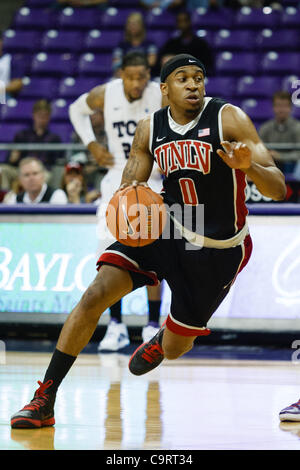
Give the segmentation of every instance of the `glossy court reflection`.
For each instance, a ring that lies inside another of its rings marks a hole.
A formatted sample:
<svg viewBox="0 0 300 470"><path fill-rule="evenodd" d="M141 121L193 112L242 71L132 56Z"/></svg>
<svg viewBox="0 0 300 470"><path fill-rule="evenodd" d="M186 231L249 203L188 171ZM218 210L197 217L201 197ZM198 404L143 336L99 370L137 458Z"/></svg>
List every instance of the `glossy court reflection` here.
<svg viewBox="0 0 300 470"><path fill-rule="evenodd" d="M169 450L219 450L254 449L263 450L300 449L300 423L280 423L278 413L284 406L297 398L300 388L299 366L291 361L183 358L176 361L166 361L151 373L138 377L131 375L128 369L128 356L118 354L106 355L82 354L59 390L55 409L56 427L33 430L10 429L10 416L32 398L37 382L42 376L51 355L38 353L19 353L7 352L6 364L0 367L0 450L118 450L164 449Z"/></svg>

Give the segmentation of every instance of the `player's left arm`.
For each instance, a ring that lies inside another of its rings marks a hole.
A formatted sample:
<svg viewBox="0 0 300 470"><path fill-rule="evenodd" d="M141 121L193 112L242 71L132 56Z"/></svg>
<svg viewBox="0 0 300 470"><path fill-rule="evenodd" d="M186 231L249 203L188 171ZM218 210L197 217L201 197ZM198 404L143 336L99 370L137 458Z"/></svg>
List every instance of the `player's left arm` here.
<svg viewBox="0 0 300 470"><path fill-rule="evenodd" d="M125 186L130 185L136 182L139 183L145 183L150 177L154 161L149 149L150 123L150 118L148 117L138 122L130 152L126 165L123 171L121 183L121 188Z"/></svg>
<svg viewBox="0 0 300 470"><path fill-rule="evenodd" d="M265 196L272 198L274 200L283 200L286 195L286 188L284 175L276 166L270 153L263 143L258 135L254 125L246 113L236 106L228 105L222 111L223 140L222 144L224 151L220 149L216 152L229 167L242 170L254 183L259 191Z"/></svg>

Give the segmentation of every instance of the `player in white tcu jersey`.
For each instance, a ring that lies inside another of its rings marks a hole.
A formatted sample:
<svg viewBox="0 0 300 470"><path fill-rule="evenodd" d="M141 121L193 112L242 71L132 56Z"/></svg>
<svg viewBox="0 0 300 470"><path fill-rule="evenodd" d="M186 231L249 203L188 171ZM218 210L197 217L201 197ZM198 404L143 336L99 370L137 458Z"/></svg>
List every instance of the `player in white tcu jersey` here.
<svg viewBox="0 0 300 470"><path fill-rule="evenodd" d="M78 135L99 164L110 168L101 183L101 203L98 208L97 214L98 222L99 255L115 240L110 233L106 225L105 212L108 203L120 184L124 167L127 161L138 121L158 110L164 105L159 85L154 82L150 81L150 72L146 56L137 52L133 52L124 56L121 71L121 78L96 87L88 93L81 95L69 108L70 119ZM105 335L98 347L98 351L117 351L130 344L126 325L122 321L121 300L110 307L111 320L109 324ZM147 341L158 331L161 300L160 287L147 287L148 294L149 314L148 323L142 330L143 341ZM108 150L98 143L94 134L89 116L99 109L104 112L104 121L108 144ZM162 188L162 179L160 171L156 165L147 184L155 191L159 193Z"/></svg>

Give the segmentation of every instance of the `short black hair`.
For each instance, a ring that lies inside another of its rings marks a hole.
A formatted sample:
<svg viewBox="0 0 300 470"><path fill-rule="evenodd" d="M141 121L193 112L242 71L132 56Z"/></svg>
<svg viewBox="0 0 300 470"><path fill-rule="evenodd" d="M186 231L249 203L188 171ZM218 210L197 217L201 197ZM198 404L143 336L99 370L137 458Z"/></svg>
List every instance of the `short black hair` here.
<svg viewBox="0 0 300 470"><path fill-rule="evenodd" d="M149 68L149 65L148 60L146 54L139 52L137 52L133 51L128 53L123 57L122 64L122 69L126 68L128 66L139 66L141 65L147 67L145 68Z"/></svg>

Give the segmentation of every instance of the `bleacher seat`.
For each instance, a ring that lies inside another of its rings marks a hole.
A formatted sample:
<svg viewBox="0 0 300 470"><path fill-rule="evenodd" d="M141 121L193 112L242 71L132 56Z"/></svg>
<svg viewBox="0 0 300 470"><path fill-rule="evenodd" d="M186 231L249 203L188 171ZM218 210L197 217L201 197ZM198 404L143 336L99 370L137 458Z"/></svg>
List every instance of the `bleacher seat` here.
<svg viewBox="0 0 300 470"><path fill-rule="evenodd" d="M289 75L283 78L282 81L281 86L282 90L288 91L288 92L292 94L299 86L300 85L296 82L298 81L298 83L300 79L299 75L295 75L293 74L294 75Z"/></svg>
<svg viewBox="0 0 300 470"><path fill-rule="evenodd" d="M150 10L144 15L146 28L148 30L160 30L164 29L167 30L174 31L176 27L176 19L175 15L168 11L163 10L159 8L155 8Z"/></svg>
<svg viewBox="0 0 300 470"><path fill-rule="evenodd" d="M26 100L10 98L7 101L5 106L0 106L0 113L2 120L6 122L30 124L32 121L32 112L34 100Z"/></svg>
<svg viewBox="0 0 300 470"><path fill-rule="evenodd" d="M235 18L234 23L235 28L241 28L249 29L251 28L257 30L265 28L269 28L272 29L277 27L279 23L280 19L280 14L278 10L273 9L269 7L261 8L253 8L246 6L239 9L236 14Z"/></svg>
<svg viewBox="0 0 300 470"><path fill-rule="evenodd" d="M25 99L23 98L30 99L45 99L50 100L54 99L57 95L58 83L58 79L54 78L42 77L25 77L23 80L23 87L19 95L20 98Z"/></svg>
<svg viewBox="0 0 300 470"><path fill-rule="evenodd" d="M71 137L74 130L71 124L67 123L61 123L57 122L59 123L50 123L49 130L60 137L63 143L68 143L71 141Z"/></svg>
<svg viewBox="0 0 300 470"><path fill-rule="evenodd" d="M57 23L58 29L64 30L68 29L77 30L88 30L99 27L100 20L101 20L102 13L99 9L83 8L79 8L65 7L58 15Z"/></svg>
<svg viewBox="0 0 300 470"><path fill-rule="evenodd" d="M297 30L279 29L274 31L269 29L264 29L258 33L256 42L257 46L263 51L276 51L287 50L285 51L299 50L300 42L299 32Z"/></svg>
<svg viewBox="0 0 300 470"><path fill-rule="evenodd" d="M276 75L284 75L296 73L300 70L300 54L296 52L280 52L270 51L263 55L261 62L261 69L263 74Z"/></svg>
<svg viewBox="0 0 300 470"><path fill-rule="evenodd" d="M200 7L191 12L192 14L191 20L194 28L202 28L214 30L225 29L231 29L233 18L232 11L228 9L224 8L218 9L216 10L212 9L208 9Z"/></svg>
<svg viewBox="0 0 300 470"><path fill-rule="evenodd" d="M75 99L84 93L89 92L93 88L101 83L100 79L94 78L67 77L62 79L59 84L58 91L58 97L66 99Z"/></svg>
<svg viewBox="0 0 300 470"><path fill-rule="evenodd" d="M112 54L101 54L85 53L80 56L78 62L78 74L81 76L94 76L99 75L107 77L111 76L112 70Z"/></svg>
<svg viewBox="0 0 300 470"><path fill-rule="evenodd" d="M47 52L80 52L83 47L83 34L79 31L69 31L53 30L49 30L44 33L41 42L41 46L40 50Z"/></svg>
<svg viewBox="0 0 300 470"><path fill-rule="evenodd" d="M233 51L238 50L250 51L255 48L255 44L256 32L249 30L234 30L222 29L215 33L212 45L216 51L223 50Z"/></svg>
<svg viewBox="0 0 300 470"><path fill-rule="evenodd" d="M9 122L10 123L1 122L0 124L0 128L1 142L6 143L10 143L14 141L15 135L19 132L24 129L24 123L17 123L17 124Z"/></svg>
<svg viewBox="0 0 300 470"><path fill-rule="evenodd" d="M103 29L113 29L124 30L125 25L128 15L136 10L132 8L118 8L108 7L102 14L97 25L98 28Z"/></svg>
<svg viewBox="0 0 300 470"><path fill-rule="evenodd" d="M67 100L60 98L52 101L51 104L52 111L51 114L51 122L53 123L62 122L66 123L70 123L70 121L68 111L71 100Z"/></svg>
<svg viewBox="0 0 300 470"><path fill-rule="evenodd" d="M55 77L73 75L76 69L76 60L74 55L68 53L58 54L53 53L49 54L44 52L40 52L34 56L31 70L32 74L37 75L50 75Z"/></svg>
<svg viewBox="0 0 300 470"><path fill-rule="evenodd" d="M253 52L234 52L224 51L216 55L216 70L217 74L236 75L255 75L257 71L258 67L258 56Z"/></svg>
<svg viewBox="0 0 300 470"><path fill-rule="evenodd" d="M43 30L53 28L55 27L57 20L57 16L55 12L48 9L35 8L21 7L17 12L14 21L14 29L25 29L34 31L39 30Z"/></svg>
<svg viewBox="0 0 300 470"><path fill-rule="evenodd" d="M236 83L236 79L232 77L227 77L221 76L223 77L207 77L206 82L205 88L207 96L220 97L231 97L235 95Z"/></svg>
<svg viewBox="0 0 300 470"><path fill-rule="evenodd" d="M274 115L271 100L267 99L258 99L250 98L252 99L243 100L241 103L241 107L249 116L253 121L258 122L263 122L273 118Z"/></svg>
<svg viewBox="0 0 300 470"><path fill-rule="evenodd" d="M238 79L236 93L238 97L247 98L247 97L252 98L258 97L259 98L271 98L273 94L281 88L281 81L279 77L267 76L245 76Z"/></svg>
<svg viewBox="0 0 300 470"><path fill-rule="evenodd" d="M281 16L280 26L283 28L299 28L300 26L300 9L292 6L285 8Z"/></svg>
<svg viewBox="0 0 300 470"><path fill-rule="evenodd" d="M3 39L3 46L5 52L13 53L24 52L33 52L39 50L40 46L41 33L36 31L28 31L8 29L4 32Z"/></svg>
<svg viewBox="0 0 300 470"><path fill-rule="evenodd" d="M116 47L117 47L120 42L123 38L123 31L112 31L95 29L89 31L85 36L83 41L84 45L86 51L91 52L101 52L106 51L110 52Z"/></svg>

